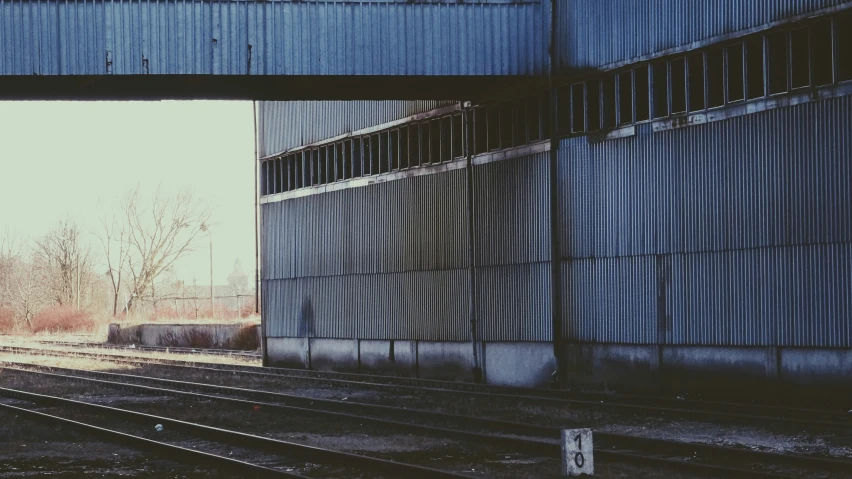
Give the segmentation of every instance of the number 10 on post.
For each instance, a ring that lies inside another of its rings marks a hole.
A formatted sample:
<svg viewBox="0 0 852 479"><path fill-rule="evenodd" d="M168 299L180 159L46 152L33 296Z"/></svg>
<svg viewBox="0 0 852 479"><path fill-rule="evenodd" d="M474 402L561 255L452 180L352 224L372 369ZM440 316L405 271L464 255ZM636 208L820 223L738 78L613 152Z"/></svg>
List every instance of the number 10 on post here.
<svg viewBox="0 0 852 479"><path fill-rule="evenodd" d="M568 476L593 475L594 471L592 431L587 429L574 429L562 430L562 475Z"/></svg>

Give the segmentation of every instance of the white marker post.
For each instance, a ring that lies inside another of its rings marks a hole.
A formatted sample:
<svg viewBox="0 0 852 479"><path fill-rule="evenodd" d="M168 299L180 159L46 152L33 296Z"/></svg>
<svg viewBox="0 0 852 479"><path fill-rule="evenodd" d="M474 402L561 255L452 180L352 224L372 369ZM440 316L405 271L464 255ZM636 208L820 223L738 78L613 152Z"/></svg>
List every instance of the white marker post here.
<svg viewBox="0 0 852 479"><path fill-rule="evenodd" d="M574 429L562 430L562 475L569 476L594 475L593 447L592 434L591 429Z"/></svg>

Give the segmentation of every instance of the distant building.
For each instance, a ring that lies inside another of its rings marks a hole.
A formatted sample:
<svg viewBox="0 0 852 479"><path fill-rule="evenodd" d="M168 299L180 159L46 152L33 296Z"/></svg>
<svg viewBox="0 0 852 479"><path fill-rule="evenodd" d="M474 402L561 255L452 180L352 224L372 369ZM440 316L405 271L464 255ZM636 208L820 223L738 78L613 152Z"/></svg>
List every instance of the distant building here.
<svg viewBox="0 0 852 479"><path fill-rule="evenodd" d="M240 260L236 258L233 271L228 275L227 280L231 294L240 294L248 290L248 276L242 269Z"/></svg>

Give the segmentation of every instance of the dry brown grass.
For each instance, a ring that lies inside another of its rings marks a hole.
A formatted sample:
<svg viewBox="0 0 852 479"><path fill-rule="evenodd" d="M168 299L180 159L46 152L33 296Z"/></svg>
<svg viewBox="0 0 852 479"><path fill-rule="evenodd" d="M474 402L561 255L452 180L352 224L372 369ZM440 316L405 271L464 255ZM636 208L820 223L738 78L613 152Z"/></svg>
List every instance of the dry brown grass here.
<svg viewBox="0 0 852 479"><path fill-rule="evenodd" d="M48 356L31 353L0 353L0 362L5 363L14 363L18 362L35 364L43 366L80 369L96 371L117 370L127 370L136 368L132 365L117 363L112 361L90 358Z"/></svg>

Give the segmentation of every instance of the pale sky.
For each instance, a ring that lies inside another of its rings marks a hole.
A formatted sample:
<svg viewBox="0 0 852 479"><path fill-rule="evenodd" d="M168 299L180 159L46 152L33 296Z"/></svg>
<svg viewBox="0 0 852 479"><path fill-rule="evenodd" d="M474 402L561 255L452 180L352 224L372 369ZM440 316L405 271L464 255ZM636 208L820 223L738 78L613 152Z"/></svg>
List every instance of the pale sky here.
<svg viewBox="0 0 852 479"><path fill-rule="evenodd" d="M73 217L85 228L97 227L103 203L114 201L138 184L146 194L161 185L166 190L191 189L211 206L213 217L214 283L224 285L237 257L241 260L245 272L252 276L254 269L254 152L252 102L196 101L157 101L151 102L0 102L0 233L9 232L17 238L35 238L47 232L53 224L66 215ZM206 237L197 250L175 267L175 276L190 283L196 277L199 284L209 284L209 252ZM101 253L97 240L92 238L92 249L100 260Z"/></svg>

